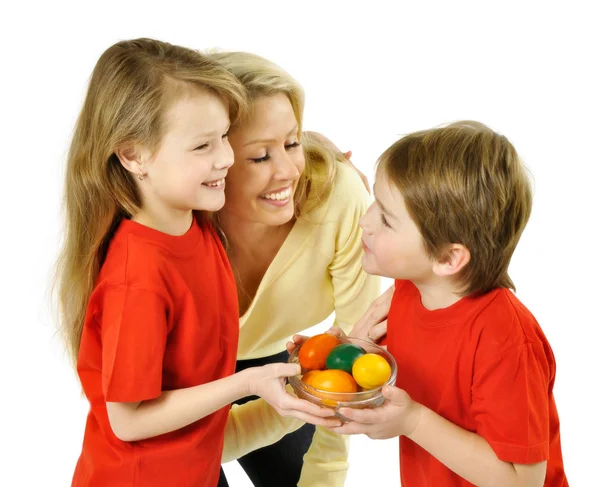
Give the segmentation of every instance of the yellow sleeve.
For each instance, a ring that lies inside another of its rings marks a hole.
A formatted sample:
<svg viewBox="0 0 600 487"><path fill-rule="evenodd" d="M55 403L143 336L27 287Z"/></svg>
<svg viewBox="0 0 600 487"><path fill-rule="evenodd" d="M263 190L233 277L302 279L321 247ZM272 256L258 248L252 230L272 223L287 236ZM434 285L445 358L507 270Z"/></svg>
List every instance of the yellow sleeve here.
<svg viewBox="0 0 600 487"><path fill-rule="evenodd" d="M299 482L297 487L341 487L344 485L348 469L349 437L334 433L325 428L317 426L310 448L304 457L304 462Z"/></svg>
<svg viewBox="0 0 600 487"><path fill-rule="evenodd" d="M306 423L294 418L283 417L263 399L257 399L241 405L233 405L230 410L226 425L222 460L223 464L239 458L255 450L275 443L288 434L295 431ZM293 394L292 388L288 384L287 389L289 393Z"/></svg>
<svg viewBox="0 0 600 487"><path fill-rule="evenodd" d="M362 231L359 225L360 218L364 215L371 203L371 199L358 175L348 166L341 165L339 169L340 174L336 184L335 192L332 196L332 218L338 218L340 223L336 243L336 251L332 262L329 267L334 293L335 321L347 334L381 292L381 283L379 277L368 275L362 268ZM299 487L343 487L348 469L349 438L333 433L325 428L317 427L312 443L304 458Z"/></svg>
<svg viewBox="0 0 600 487"><path fill-rule="evenodd" d="M333 286L335 314L335 321L347 334L372 303L381 293L381 278L367 274L362 268L363 249L362 244L362 230L359 225L360 219L366 212L372 201L358 174L351 168L342 164L339 169L340 174L331 203L340 221L336 243L336 252L329 268Z"/></svg>

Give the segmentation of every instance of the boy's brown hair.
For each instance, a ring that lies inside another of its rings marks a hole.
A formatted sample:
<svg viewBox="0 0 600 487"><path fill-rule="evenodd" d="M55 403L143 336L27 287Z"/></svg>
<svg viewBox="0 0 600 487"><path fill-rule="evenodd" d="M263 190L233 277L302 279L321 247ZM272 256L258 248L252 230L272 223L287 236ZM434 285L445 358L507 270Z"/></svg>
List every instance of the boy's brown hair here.
<svg viewBox="0 0 600 487"><path fill-rule="evenodd" d="M461 243L469 249L472 258L458 276L465 295L482 294L499 287L516 289L508 274L510 260L531 213L532 193L527 172L512 144L504 137L481 123L470 121L460 121L444 127L409 134L395 143L383 153L378 162L378 168L384 171L390 181L402 194L408 211L420 230L426 251L435 259L442 261L447 244Z"/></svg>

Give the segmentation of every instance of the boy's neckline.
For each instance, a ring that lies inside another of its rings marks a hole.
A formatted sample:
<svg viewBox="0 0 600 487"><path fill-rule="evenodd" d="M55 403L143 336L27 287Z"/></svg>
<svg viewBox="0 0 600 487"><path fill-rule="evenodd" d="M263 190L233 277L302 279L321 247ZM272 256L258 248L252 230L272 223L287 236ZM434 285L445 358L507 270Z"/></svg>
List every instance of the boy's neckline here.
<svg viewBox="0 0 600 487"><path fill-rule="evenodd" d="M473 305L484 298L485 302L491 299L498 293L498 288L482 296L465 296L447 307L431 310L427 308L422 304L420 291L412 282L408 281L410 286L410 291L413 296L412 305L411 307L415 317L423 325L432 327L449 325L464 321L466 317L465 311L470 312L474 309Z"/></svg>

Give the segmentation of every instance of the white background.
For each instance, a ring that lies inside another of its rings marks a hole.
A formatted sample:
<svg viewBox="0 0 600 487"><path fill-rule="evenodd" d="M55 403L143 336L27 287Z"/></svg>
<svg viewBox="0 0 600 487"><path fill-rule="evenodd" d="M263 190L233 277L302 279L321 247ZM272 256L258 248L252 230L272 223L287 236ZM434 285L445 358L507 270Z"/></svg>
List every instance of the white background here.
<svg viewBox="0 0 600 487"><path fill-rule="evenodd" d="M101 52L120 39L148 36L198 49L216 47L254 51L282 65L303 84L307 94L305 128L324 132L344 150L354 150L354 162L371 177L374 160L400 134L459 119L477 119L510 137L535 177L534 210L510 269L521 300L535 313L553 347L558 365L555 394L562 423L563 450L567 473L572 486L596 485L600 430L598 419L598 282L598 146L600 99L598 17L588 4L572 1L558 5L553 2L361 2L362 9L323 0L319 2L247 2L238 6L231 2L99 2L95 3L27 2L0 7L0 34L2 42L0 108L2 145L0 207L2 212L0 372L2 376L0 486L67 486L81 447L87 405L64 355L47 301L51 270L58 249L60 200L65 156L90 73ZM353 437L347 486L362 486L377 474L379 485L398 485L397 440L378 442ZM250 486L236 463L226 466L232 487Z"/></svg>

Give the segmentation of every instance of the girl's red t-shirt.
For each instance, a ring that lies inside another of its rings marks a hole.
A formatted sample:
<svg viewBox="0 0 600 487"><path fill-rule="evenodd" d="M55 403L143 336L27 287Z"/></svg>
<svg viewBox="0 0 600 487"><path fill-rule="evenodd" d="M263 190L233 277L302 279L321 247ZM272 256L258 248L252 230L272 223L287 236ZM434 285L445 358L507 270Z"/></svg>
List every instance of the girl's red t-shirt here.
<svg viewBox="0 0 600 487"><path fill-rule="evenodd" d="M106 402L137 402L159 397L163 391L185 388L218 380L234 373L239 329L237 296L235 281L224 249L211 223L195 220L188 232L181 236L167 235L129 220L123 220L111 242L88 307L82 337L77 369L86 396L91 406L86 425L82 451L71 485L92 487L173 486L214 487L218 482L228 406L180 430L142 441L124 442L115 437L108 420Z"/></svg>

